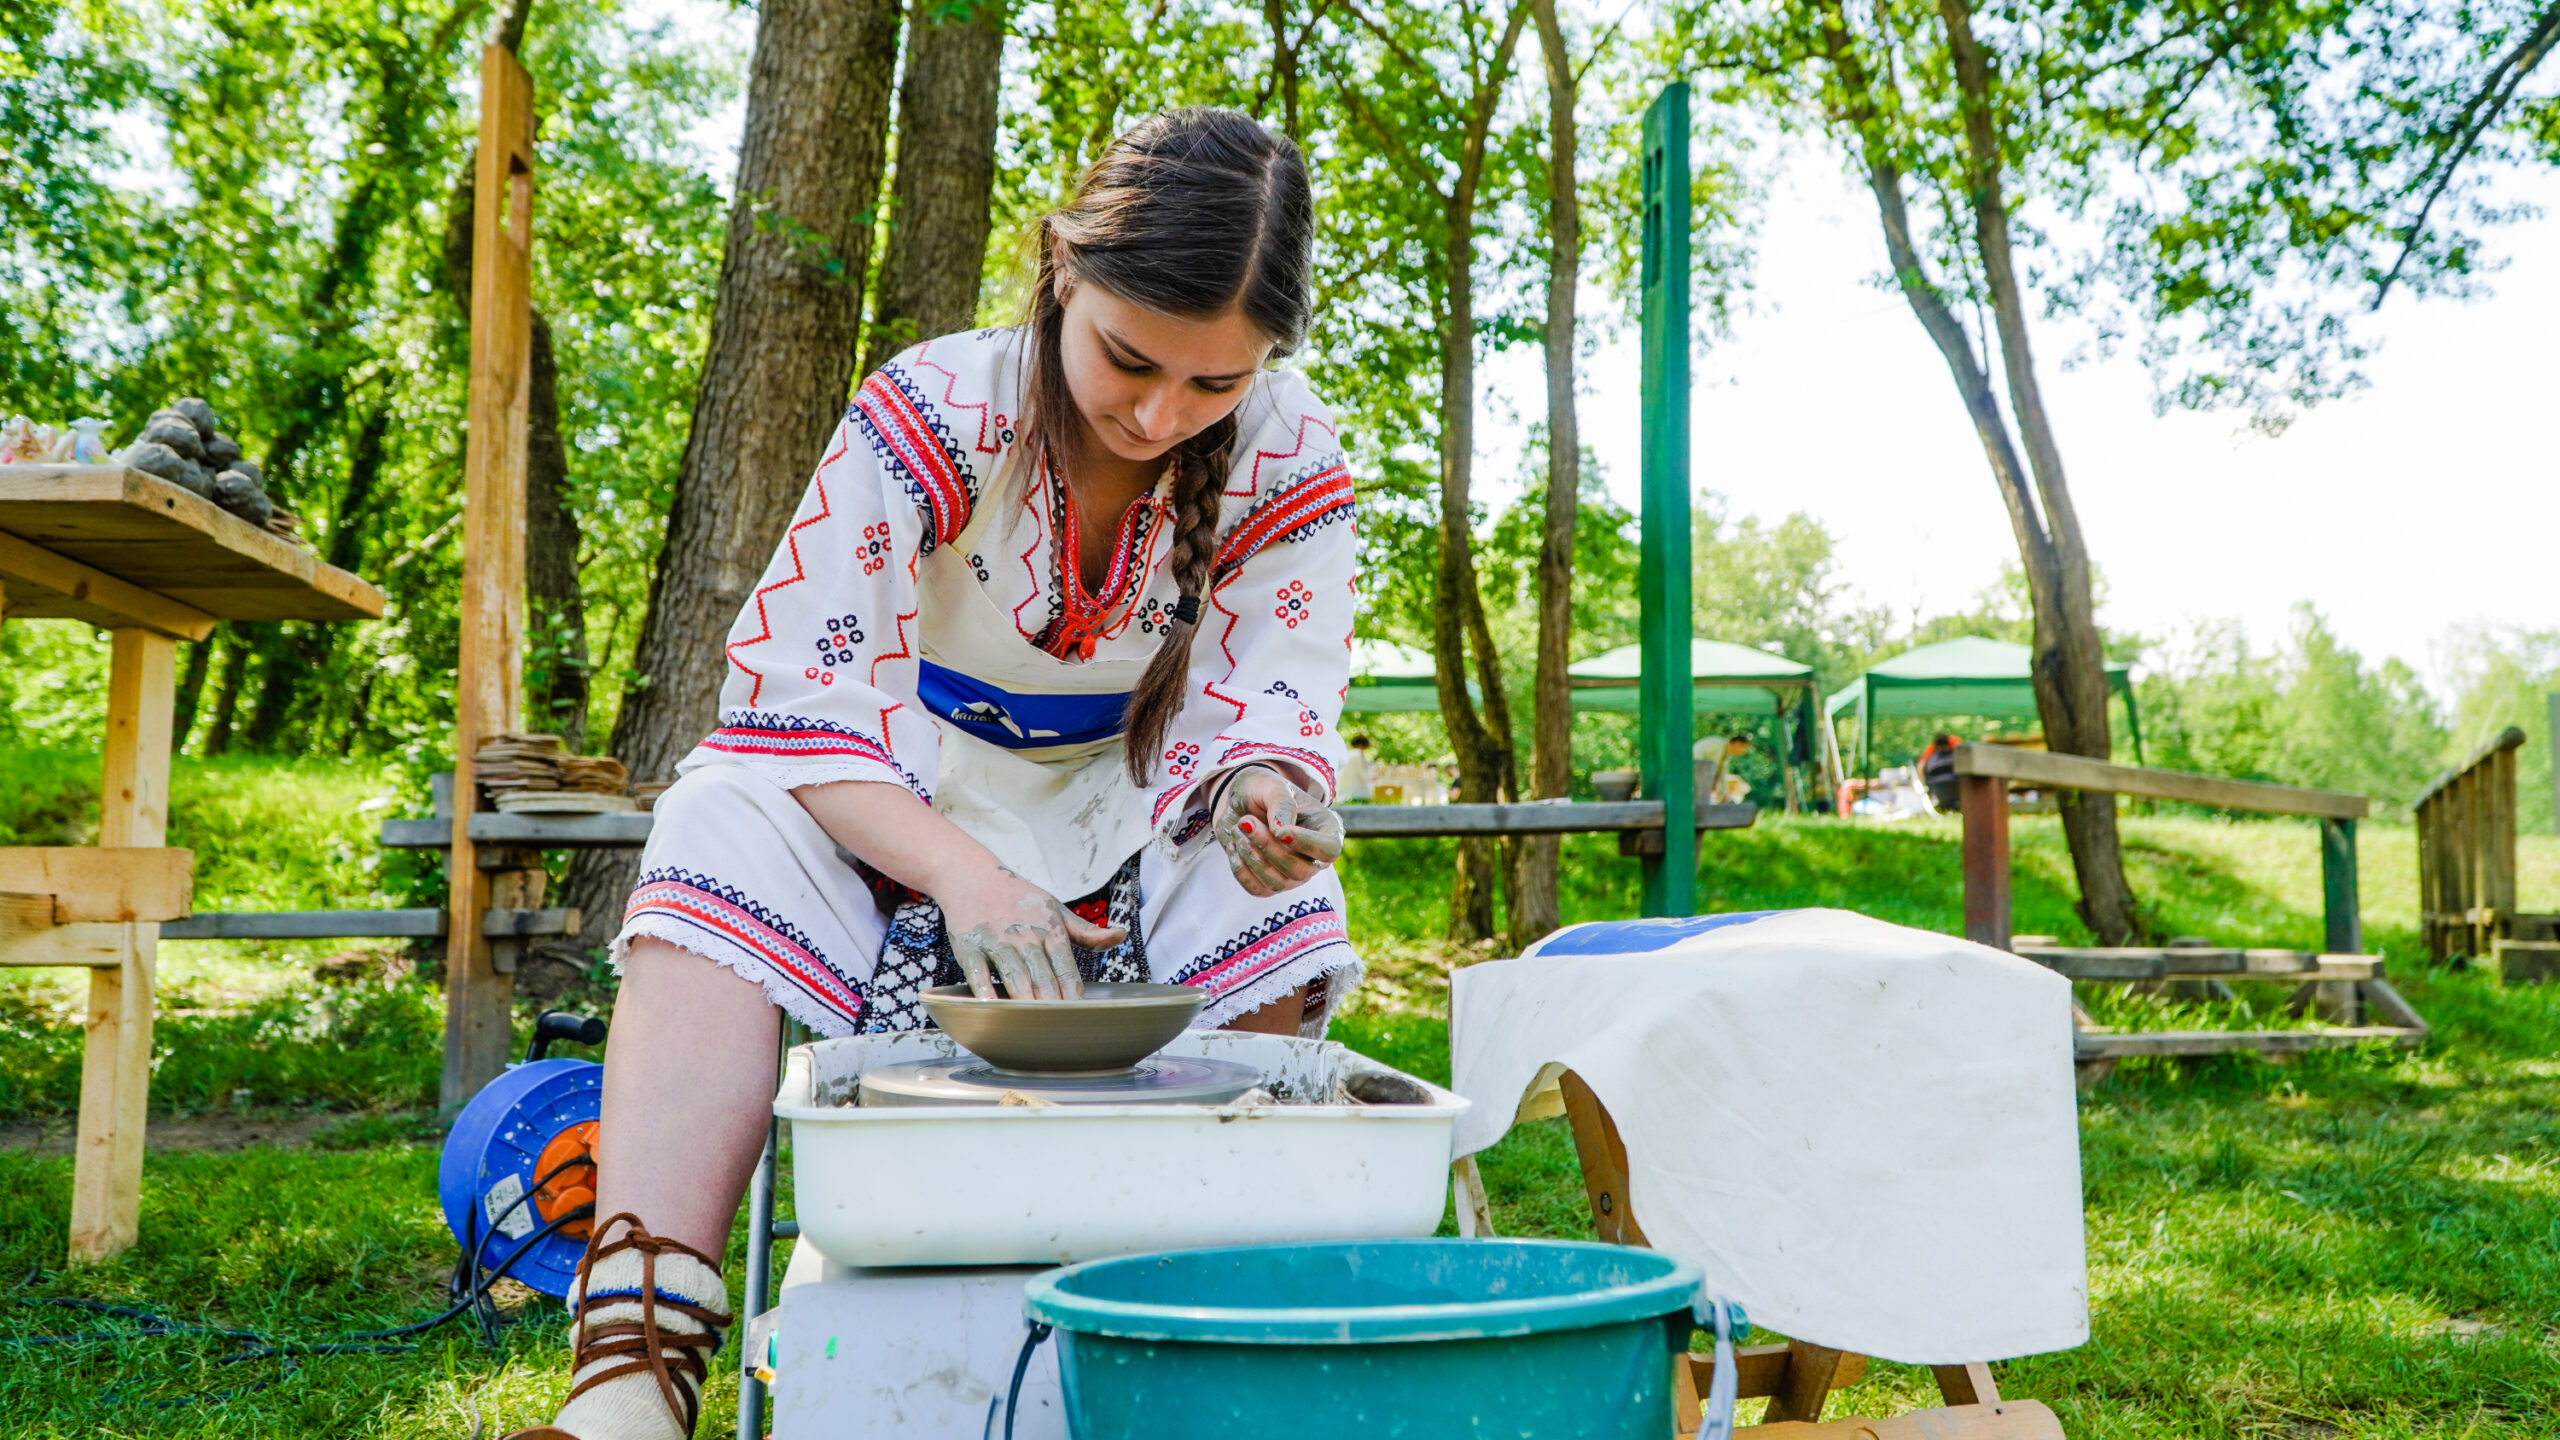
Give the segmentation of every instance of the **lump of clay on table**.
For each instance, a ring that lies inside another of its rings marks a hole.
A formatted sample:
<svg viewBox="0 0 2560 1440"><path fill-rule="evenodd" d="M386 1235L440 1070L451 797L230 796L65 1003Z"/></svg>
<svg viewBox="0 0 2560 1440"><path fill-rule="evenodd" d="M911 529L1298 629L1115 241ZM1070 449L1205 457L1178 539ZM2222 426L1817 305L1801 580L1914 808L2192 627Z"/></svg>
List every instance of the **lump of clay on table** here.
<svg viewBox="0 0 2560 1440"><path fill-rule="evenodd" d="M193 425L182 416L165 410L155 413L139 437L140 442L164 446L189 461L200 461L205 458L202 437Z"/></svg>
<svg viewBox="0 0 2560 1440"><path fill-rule="evenodd" d="M223 471L212 481L212 498L221 507L253 525L264 528L273 515L273 507L257 480L237 469Z"/></svg>
<svg viewBox="0 0 2560 1440"><path fill-rule="evenodd" d="M168 481L201 496L209 496L211 481L200 466L163 443L144 441L129 448L123 453L122 462L129 467Z"/></svg>
<svg viewBox="0 0 2560 1440"><path fill-rule="evenodd" d="M220 420L204 399L196 397L187 397L174 402L166 411L182 417L195 427L204 440L210 441L220 429Z"/></svg>
<svg viewBox="0 0 2560 1440"><path fill-rule="evenodd" d="M243 459L235 459L222 468L243 474L263 487L263 471L256 463Z"/></svg>
<svg viewBox="0 0 2560 1440"><path fill-rule="evenodd" d="M203 464L217 473L223 470L236 469L243 457L242 450L236 440L226 434L214 433L204 444Z"/></svg>
<svg viewBox="0 0 2560 1440"><path fill-rule="evenodd" d="M1431 1103L1430 1093L1417 1082L1398 1075L1363 1071L1345 1077L1340 1088L1354 1102L1366 1105L1414 1105Z"/></svg>

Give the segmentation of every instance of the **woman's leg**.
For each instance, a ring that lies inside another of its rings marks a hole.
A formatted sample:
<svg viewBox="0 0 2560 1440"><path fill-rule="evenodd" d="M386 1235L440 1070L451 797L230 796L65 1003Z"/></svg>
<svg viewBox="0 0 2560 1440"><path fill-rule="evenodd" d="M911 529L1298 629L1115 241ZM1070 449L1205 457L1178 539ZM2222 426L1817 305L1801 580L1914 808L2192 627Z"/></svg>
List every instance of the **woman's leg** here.
<svg viewBox="0 0 2560 1440"><path fill-rule="evenodd" d="M724 1255L738 1206L764 1145L777 1078L778 1016L760 986L717 963L657 939L640 937L629 944L605 1061L597 1146L598 1219L629 1211L654 1233L717 1259Z"/></svg>

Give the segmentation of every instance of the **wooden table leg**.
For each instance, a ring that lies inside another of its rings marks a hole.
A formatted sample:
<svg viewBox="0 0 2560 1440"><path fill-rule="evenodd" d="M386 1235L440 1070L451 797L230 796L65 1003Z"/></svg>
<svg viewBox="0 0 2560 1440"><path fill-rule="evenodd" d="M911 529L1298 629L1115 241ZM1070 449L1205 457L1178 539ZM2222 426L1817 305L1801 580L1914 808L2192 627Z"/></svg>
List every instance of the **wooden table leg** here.
<svg viewBox="0 0 2560 1440"><path fill-rule="evenodd" d="M1957 1365L1938 1365L1930 1367L1943 1397L1948 1406L1987 1405L2000 1403L2000 1397L1988 1365L1982 1361Z"/></svg>
<svg viewBox="0 0 2560 1440"><path fill-rule="evenodd" d="M1788 1370L1781 1388L1771 1398L1762 1423L1790 1421L1817 1421L1847 1357L1845 1352L1791 1339Z"/></svg>
<svg viewBox="0 0 2560 1440"><path fill-rule="evenodd" d="M1965 938L2005 951L2010 947L2012 920L2011 875L2008 830L2009 812L2006 780L1995 776L1963 775L1959 781L1963 822L1962 854Z"/></svg>
<svg viewBox="0 0 2560 1440"><path fill-rule="evenodd" d="M70 1251L73 1261L103 1260L131 1246L137 1237L152 1043L157 923L124 924L124 954L118 967L91 969L71 1216ZM113 634L99 845L111 847L158 847L165 841L174 709L175 653L172 639L128 628Z"/></svg>

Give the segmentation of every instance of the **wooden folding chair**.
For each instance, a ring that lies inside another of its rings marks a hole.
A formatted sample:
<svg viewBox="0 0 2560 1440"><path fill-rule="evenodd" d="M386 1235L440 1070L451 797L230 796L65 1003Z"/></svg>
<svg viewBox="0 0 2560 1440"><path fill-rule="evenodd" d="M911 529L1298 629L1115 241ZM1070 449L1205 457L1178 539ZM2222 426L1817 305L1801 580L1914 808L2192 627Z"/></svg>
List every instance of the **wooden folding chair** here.
<svg viewBox="0 0 2560 1440"><path fill-rule="evenodd" d="M1860 1417L1823 1422L1820 1415L1831 1392L1853 1385L1865 1374L1866 1357L1795 1339L1787 1343L1736 1347L1740 1397L1770 1400L1763 1422L1750 1430L1754 1440L2064 1440L2058 1417L2041 1402L2001 1399L1986 1362L1931 1366L1945 1405L1883 1419ZM1570 1069L1557 1082L1580 1161L1597 1237L1604 1242L1651 1248L1627 1198L1627 1151L1616 1124L1593 1091ZM1675 1359L1676 1437L1694 1436L1702 1424L1701 1398L1712 1384L1713 1358L1691 1354ZM1459 1162L1461 1202L1472 1206L1475 1232L1492 1233L1472 1159Z"/></svg>

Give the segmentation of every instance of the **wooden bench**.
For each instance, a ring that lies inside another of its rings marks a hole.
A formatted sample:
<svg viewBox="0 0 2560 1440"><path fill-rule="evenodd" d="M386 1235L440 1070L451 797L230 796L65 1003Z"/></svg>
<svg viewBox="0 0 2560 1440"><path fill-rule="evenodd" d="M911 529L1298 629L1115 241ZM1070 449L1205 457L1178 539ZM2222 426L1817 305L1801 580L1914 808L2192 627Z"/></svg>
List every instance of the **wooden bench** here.
<svg viewBox="0 0 2560 1440"><path fill-rule="evenodd" d="M1736 1346L1738 1398L1769 1400L1760 1425L1746 1428L1759 1440L2064 1440L2059 1419L2041 1402L2002 1399L1987 1362L1930 1366L1945 1405L1890 1418L1853 1417L1824 1422L1821 1415L1831 1394L1856 1384L1866 1374L1867 1357L1795 1339L1783 1344ZM1566 1070L1546 1104L1560 1099L1575 1145L1596 1235L1602 1242L1651 1248L1628 1197L1628 1153L1621 1133L1599 1098L1576 1073ZM1701 1426L1702 1400L1713 1383L1713 1357L1686 1353L1675 1358L1675 1440L1695 1435ZM1479 1170L1471 1155L1452 1166L1462 1234L1491 1236L1494 1232Z"/></svg>
<svg viewBox="0 0 2560 1440"><path fill-rule="evenodd" d="M373 586L167 482L120 465L0 465L0 620L68 619L111 630L98 846L0 850L0 966L75 966L89 970L69 1249L74 1261L112 1257L136 1239L152 1047L156 947L166 925L183 922L191 910L192 854L164 847L174 720L175 643L206 640L217 620L342 620L379 617L385 600Z"/></svg>
<svg viewBox="0 0 2560 1440"><path fill-rule="evenodd" d="M1968 743L1954 752L1962 803L1965 934L1970 939L2030 958L2072 979L2184 987L2203 996L2226 995L2234 981L2291 982L2295 1013L2314 1010L2328 1023L2317 1028L2242 1031L2188 1030L2117 1033L2097 1026L2075 1005L2079 1033L2074 1046L2085 1073L2098 1073L2118 1059L2136 1055L2281 1054L2378 1042L2409 1048L2424 1043L2429 1025L2386 980L2380 959L2363 953L2354 826L2370 809L2362 795L2119 765L2083 757ZM2009 790L2013 785L2152 797L2234 810L2308 817L2318 821L2322 854L2325 952L2227 949L2192 940L2157 948L2064 947L2047 937L2013 937L2009 837ZM2367 1009L2383 1024L2363 1024Z"/></svg>

